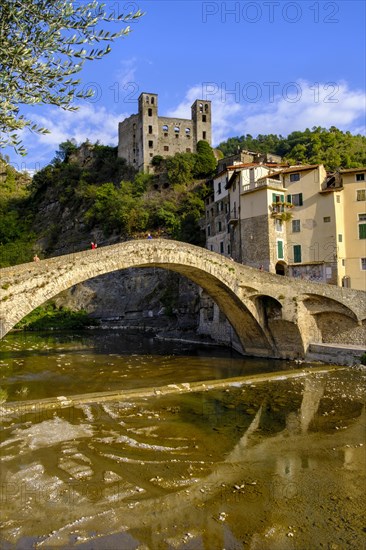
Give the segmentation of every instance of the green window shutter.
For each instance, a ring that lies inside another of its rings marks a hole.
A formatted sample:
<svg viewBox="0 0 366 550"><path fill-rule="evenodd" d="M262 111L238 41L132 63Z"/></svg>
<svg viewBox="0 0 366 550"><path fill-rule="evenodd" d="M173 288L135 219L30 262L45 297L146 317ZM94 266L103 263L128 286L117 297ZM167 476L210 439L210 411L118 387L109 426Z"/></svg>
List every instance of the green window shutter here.
<svg viewBox="0 0 366 550"><path fill-rule="evenodd" d="M359 224L359 239L366 239L366 224Z"/></svg>
<svg viewBox="0 0 366 550"><path fill-rule="evenodd" d="M300 263L301 261L301 245L294 245L293 249L294 253L294 263Z"/></svg>
<svg viewBox="0 0 366 550"><path fill-rule="evenodd" d="M283 204L285 202L285 198L284 195L282 195L280 196L280 200Z"/></svg>
<svg viewBox="0 0 366 550"><path fill-rule="evenodd" d="M301 192L299 195L299 205L302 206L303 204L303 196Z"/></svg>
<svg viewBox="0 0 366 550"><path fill-rule="evenodd" d="M283 259L283 241L277 241L277 253L278 259Z"/></svg>
<svg viewBox="0 0 366 550"><path fill-rule="evenodd" d="M288 195L287 198L287 202L290 203L291 203L291 195Z"/></svg>
<svg viewBox="0 0 366 550"><path fill-rule="evenodd" d="M272 193L272 202L275 203L276 201L276 194L274 193Z"/></svg>

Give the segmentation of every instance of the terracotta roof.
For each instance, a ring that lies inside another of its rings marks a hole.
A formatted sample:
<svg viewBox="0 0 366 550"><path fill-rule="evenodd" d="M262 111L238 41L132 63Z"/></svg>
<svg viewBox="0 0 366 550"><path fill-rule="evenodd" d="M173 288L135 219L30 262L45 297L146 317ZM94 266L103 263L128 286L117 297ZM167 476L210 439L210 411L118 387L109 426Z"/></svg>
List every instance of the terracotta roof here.
<svg viewBox="0 0 366 550"><path fill-rule="evenodd" d="M287 173L303 171L307 170L311 170L319 167L322 164L316 164L314 165L304 165L292 166L283 170L282 173Z"/></svg>
<svg viewBox="0 0 366 550"><path fill-rule="evenodd" d="M366 167L361 167L361 168L343 169L339 170L340 173L351 173L360 172L364 172L366 171Z"/></svg>
<svg viewBox="0 0 366 550"><path fill-rule="evenodd" d="M278 163L240 163L242 164L238 164L227 166L227 170L234 170L242 168L254 167L258 167L262 166L272 168L278 166Z"/></svg>

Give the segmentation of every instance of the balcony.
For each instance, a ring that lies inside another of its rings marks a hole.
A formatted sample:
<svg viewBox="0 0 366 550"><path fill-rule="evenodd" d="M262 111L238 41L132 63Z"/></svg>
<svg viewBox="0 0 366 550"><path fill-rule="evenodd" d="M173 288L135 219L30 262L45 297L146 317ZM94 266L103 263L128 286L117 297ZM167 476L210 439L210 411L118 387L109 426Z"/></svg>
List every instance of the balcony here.
<svg viewBox="0 0 366 550"><path fill-rule="evenodd" d="M292 203L284 202L273 202L269 207L269 208L271 212L271 217L277 219L279 219L283 221L287 221L291 220L292 216L292 214L289 210L293 208L294 205Z"/></svg>
<svg viewBox="0 0 366 550"><path fill-rule="evenodd" d="M234 207L227 215L227 223L229 224L233 223L232 224L238 223L239 219L239 214L237 209L235 208Z"/></svg>
<svg viewBox="0 0 366 550"><path fill-rule="evenodd" d="M269 187L283 190L283 185L281 181L279 180L268 178L264 178L253 182L251 182L242 186L242 193L244 193L255 190L255 189Z"/></svg>

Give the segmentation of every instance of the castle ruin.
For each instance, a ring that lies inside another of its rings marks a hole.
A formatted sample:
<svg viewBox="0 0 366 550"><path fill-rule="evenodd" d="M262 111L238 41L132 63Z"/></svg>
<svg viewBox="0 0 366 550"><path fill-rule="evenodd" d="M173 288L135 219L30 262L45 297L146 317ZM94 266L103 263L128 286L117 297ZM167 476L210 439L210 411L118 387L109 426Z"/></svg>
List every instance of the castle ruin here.
<svg viewBox="0 0 366 550"><path fill-rule="evenodd" d="M153 171L151 161L154 156L159 155L164 158L180 153L189 152L196 153L198 140L206 140L211 146L211 102L204 100L196 100L191 107L192 119L184 119L172 117L158 117L158 94L141 93L138 100L138 113L131 116L119 123L119 133L118 156L126 159L128 164L133 166L140 171L148 173Z"/></svg>

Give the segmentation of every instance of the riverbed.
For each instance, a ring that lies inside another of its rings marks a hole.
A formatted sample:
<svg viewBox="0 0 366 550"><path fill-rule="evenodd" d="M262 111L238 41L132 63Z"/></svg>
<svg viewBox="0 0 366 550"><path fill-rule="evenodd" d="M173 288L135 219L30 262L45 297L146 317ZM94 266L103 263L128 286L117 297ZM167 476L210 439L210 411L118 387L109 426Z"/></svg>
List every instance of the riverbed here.
<svg viewBox="0 0 366 550"><path fill-rule="evenodd" d="M118 331L92 331L79 334L10 334L0 343L1 453L1 548L72 548L118 550L191 549L224 550L247 548L257 550L364 548L366 539L365 404L366 372L364 368L344 368L245 358L224 348L179 342L169 342Z"/></svg>

